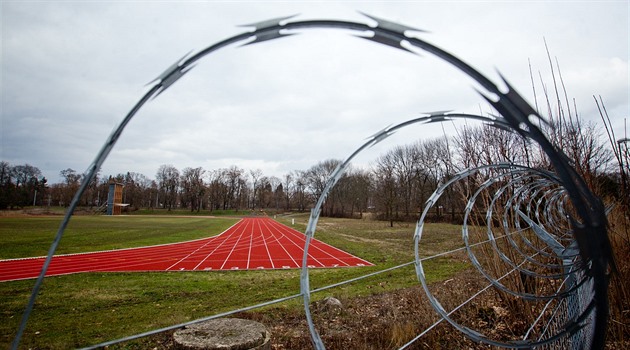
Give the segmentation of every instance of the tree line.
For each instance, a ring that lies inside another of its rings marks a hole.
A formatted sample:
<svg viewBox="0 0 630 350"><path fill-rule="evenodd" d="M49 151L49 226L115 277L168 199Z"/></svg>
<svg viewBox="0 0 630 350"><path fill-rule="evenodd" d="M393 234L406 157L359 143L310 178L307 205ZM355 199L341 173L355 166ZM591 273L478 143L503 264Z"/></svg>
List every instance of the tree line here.
<svg viewBox="0 0 630 350"><path fill-rule="evenodd" d="M42 199L46 194L48 189L47 180L38 168L28 164L11 166L7 161L0 161L0 209L20 207L41 203ZM38 202L38 194L40 198Z"/></svg>
<svg viewBox="0 0 630 350"><path fill-rule="evenodd" d="M552 171L551 165L540 145L526 141L518 134L486 125L476 126L465 125L456 129L455 135L423 140L407 145L396 146L378 157L367 169L348 168L328 196L322 208L323 216L359 217L369 210L381 219L391 221L416 219L433 191L460 171L494 163L513 163ZM329 175L341 161L330 159L321 161L305 170L295 170L280 177L264 175L260 169L244 169L234 165L227 168L208 170L201 167L180 169L168 164L161 165L152 179L143 174L130 172L109 176L98 176L91 181L81 200L80 206L100 207L106 204L109 182L124 184L123 202L129 204L128 210L147 208L172 210L177 208L195 211L274 209L278 211L305 211L312 207L324 189ZM548 51L552 83L547 85L539 71L540 84L535 84L531 68L534 107L547 120L538 125L554 146L565 153L569 161L597 195L618 201L626 212L630 211L630 140L617 138L601 97L593 97L601 118L601 123L586 121L579 115L575 102L570 103L557 60L555 66ZM40 205L68 206L82 180L83 175L70 168L60 171L62 182L50 185L37 167L27 164L14 166L3 160L0 164L0 209ZM436 205L435 217L455 221L464 208L465 198L493 174L481 170L461 185L448 187Z"/></svg>
<svg viewBox="0 0 630 350"><path fill-rule="evenodd" d="M360 217L367 211L375 213L381 219L390 221L415 220L424 208L425 202L438 185L447 181L460 171L492 163L508 163L523 164L534 168L551 169L550 165L542 150L535 144L528 143L517 134L485 125L477 126L464 125L454 136L445 136L394 147L378 157L368 169L349 168L328 196L322 210L323 216ZM266 175L259 169L244 169L234 165L227 168L208 170L201 167L179 169L169 164L160 165L153 180L141 173L130 172L109 176L97 176L89 185L81 200L80 206L99 207L106 203L109 183L114 182L124 185L123 202L128 204L127 210L146 208L173 210L184 209L196 212L222 210L248 210L305 211L312 207L324 189L329 175L341 161L330 159L319 162L305 170L296 170L279 177ZM607 147L596 124L572 118L550 119L550 124L541 126L556 146L564 151L591 188L600 195L619 199L628 198L628 154ZM61 170L62 182L49 185L37 167L26 164L12 166L3 160L0 164L0 208L17 208L32 205L68 206L82 179L82 175L71 169ZM463 198L491 175L481 172L464 188L449 188L436 205L435 218L456 220L465 205ZM615 158L622 166L614 167Z"/></svg>

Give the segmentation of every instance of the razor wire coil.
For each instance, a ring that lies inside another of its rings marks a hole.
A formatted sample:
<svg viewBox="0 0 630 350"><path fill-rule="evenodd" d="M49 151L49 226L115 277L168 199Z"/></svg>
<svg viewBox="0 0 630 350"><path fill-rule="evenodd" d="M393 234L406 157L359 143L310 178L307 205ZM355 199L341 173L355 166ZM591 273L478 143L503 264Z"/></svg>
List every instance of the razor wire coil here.
<svg viewBox="0 0 630 350"><path fill-rule="evenodd" d="M410 51L403 42L417 50L427 52L447 62L482 86L481 96L499 112L499 116L482 116L454 113L438 113L420 117L384 129L370 138L331 173L325 188L311 213L307 227L301 274L300 293L236 310L95 345L90 348L102 347L199 322L302 297L309 329L314 347L320 350L326 348L311 317L310 294L392 270L413 265L427 297L440 319L401 348L406 348L444 320L473 340L488 344L513 348L548 348L558 346L570 348L603 348L608 313L607 274L612 264L606 229L606 217L600 200L592 194L562 153L552 145L535 123L545 123L544 119L503 79L508 92L503 92L490 80L460 59L417 37L421 30L367 15L376 25L348 21L328 20L293 21L291 16L249 24L254 30L233 36L208 47L191 56L182 57L153 81L154 85L135 105L109 137L87 170L52 243L21 320L11 348L17 348L52 258L81 196L94 178L130 120L146 103L157 97L191 70L200 59L222 48L238 43L249 45L277 39L296 33L286 31L320 28L347 29L359 33L358 37L401 50ZM351 162L359 153L389 137L398 130L411 125L451 121L456 119L473 119L501 129L513 131L541 146L553 167L554 173L511 164L490 165L460 173L438 188L429 199L415 230L413 243L415 256L413 261L331 285L311 290L307 262L309 243L315 233L322 205ZM428 256L421 256L423 227L426 214L447 188L482 170L497 171L496 175L480 185L468 200L462 233L463 247ZM521 339L496 340L452 317L480 294L493 288L519 299L540 303L539 313ZM467 299L450 310L445 309L427 282L423 262L451 254L464 254L486 281L485 285ZM485 208L486 233L477 235L469 231L467 220L475 214L477 197L491 190L496 191L489 197L491 205ZM505 282L514 274L547 282L546 295L514 289ZM500 271L489 271L478 251L483 248L502 262L504 269ZM495 233L495 220L503 230Z"/></svg>

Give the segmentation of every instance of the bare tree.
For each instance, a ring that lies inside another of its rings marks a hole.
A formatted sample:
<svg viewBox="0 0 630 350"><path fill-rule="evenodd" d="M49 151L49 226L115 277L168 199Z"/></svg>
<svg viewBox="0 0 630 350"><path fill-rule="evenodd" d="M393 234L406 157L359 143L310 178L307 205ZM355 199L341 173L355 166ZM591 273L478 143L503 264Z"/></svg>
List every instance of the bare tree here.
<svg viewBox="0 0 630 350"><path fill-rule="evenodd" d="M210 211L224 208L228 204L224 202L228 196L229 190L228 186L225 184L226 174L225 169L219 169L208 172L208 176L209 180L208 187L208 195L209 207Z"/></svg>
<svg viewBox="0 0 630 350"><path fill-rule="evenodd" d="M349 176L349 186L348 197L350 205L349 217L354 217L356 211L358 211L360 218L363 217L363 213L367 210L370 200L371 194L373 190L373 180L370 172L368 171L359 170L352 172Z"/></svg>
<svg viewBox="0 0 630 350"><path fill-rule="evenodd" d="M279 206L284 196L283 192L282 183L280 179L274 176L270 176L268 180L272 192L270 196L269 201L266 207L270 208L270 205L273 205L278 212Z"/></svg>
<svg viewBox="0 0 630 350"><path fill-rule="evenodd" d="M291 173L289 173L284 175L283 180L284 180L282 186L283 186L284 202L284 207L287 211L291 209L291 193L293 185L294 177Z"/></svg>
<svg viewBox="0 0 630 350"><path fill-rule="evenodd" d="M231 166L230 168L226 169L225 174L227 183L228 191L228 199L229 201L227 205L229 208L238 210L246 203L247 197L243 198L246 191L246 181L244 177L244 170L235 166Z"/></svg>
<svg viewBox="0 0 630 350"><path fill-rule="evenodd" d="M72 198L77 191L80 185L81 175L76 173L76 171L68 167L67 169L60 171L60 175L64 178L65 185L59 194L60 196L58 199L59 203L64 206L68 206L71 202Z"/></svg>
<svg viewBox="0 0 630 350"><path fill-rule="evenodd" d="M273 195L273 188L268 176L262 176L258 181L257 202L260 209L266 208L270 207Z"/></svg>
<svg viewBox="0 0 630 350"><path fill-rule="evenodd" d="M181 198L182 206L189 207L191 211L200 211L202 205L202 201L206 190L203 179L205 172L201 167L194 168L187 167L183 171L180 177Z"/></svg>
<svg viewBox="0 0 630 350"><path fill-rule="evenodd" d="M235 166L228 167L207 172L208 176L207 194L208 206L210 210L215 210L220 209L224 210L233 209L237 211L244 207L248 207L249 195L247 185L247 181L244 176L245 172L244 170Z"/></svg>
<svg viewBox="0 0 630 350"><path fill-rule="evenodd" d="M262 170L258 169L254 170L250 170L250 175L252 179L252 183L251 204L251 209L255 209L257 204L257 197L260 177L263 175Z"/></svg>
<svg viewBox="0 0 630 350"><path fill-rule="evenodd" d="M395 166L391 156L389 154L385 154L377 159L373 172L374 176L375 193L374 194L374 203L378 212L382 213L384 219L389 221L392 228L393 226L393 222L398 216L398 207L399 203L397 195L398 191L398 186L395 174Z"/></svg>
<svg viewBox="0 0 630 350"><path fill-rule="evenodd" d="M340 160L330 159L318 163L304 172L307 187L314 200L316 200L320 197L324 190L330 174L341 162ZM341 179L328 196L322 207L322 215L327 216L332 216L335 210L335 205L337 202L341 190L343 178ZM348 175L345 174L344 177Z"/></svg>
<svg viewBox="0 0 630 350"><path fill-rule="evenodd" d="M294 173L295 182L293 194L293 198L295 202L297 208L301 213L306 209L308 200L307 190L308 182L306 171L295 170Z"/></svg>
<svg viewBox="0 0 630 350"><path fill-rule="evenodd" d="M160 191L160 198L162 199L163 207L168 209L169 211L176 207L177 203L177 197L179 185L179 180L180 174L178 170L172 165L161 165L157 172L156 177Z"/></svg>

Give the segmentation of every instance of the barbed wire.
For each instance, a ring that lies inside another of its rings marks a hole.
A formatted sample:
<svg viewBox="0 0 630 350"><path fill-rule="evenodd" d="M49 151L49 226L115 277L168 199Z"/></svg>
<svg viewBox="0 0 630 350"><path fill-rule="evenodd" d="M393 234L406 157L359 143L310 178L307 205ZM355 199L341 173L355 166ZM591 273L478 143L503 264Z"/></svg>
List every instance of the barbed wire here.
<svg viewBox="0 0 630 350"><path fill-rule="evenodd" d="M47 271L68 223L89 183L93 180L129 122L147 102L157 97L191 70L200 59L222 48L238 43L249 45L277 39L294 34L285 31L324 28L336 28L357 31L357 37L405 51L411 48L429 53L449 63L480 85L479 94L499 112L500 116L486 116L441 112L426 115L382 130L371 137L333 171L309 218L305 233L306 237L300 281L300 293L228 312L95 345L88 348L98 348L269 305L301 297L313 345L317 350L325 347L311 316L310 307L311 294L413 264L418 278L431 304L442 318L401 348L406 347L444 320L473 340L489 344L515 348L541 347L560 341L575 347L581 344L598 349L603 348L608 316L608 272L614 268L607 233L605 210L600 200L594 196L561 151L556 149L536 125L546 121L501 77L508 92L503 92L489 79L455 56L417 37L422 30L367 15L377 25L339 20L320 20L292 21L293 16L273 19L246 25L254 30L232 36L191 55L185 55L156 78L152 87L133 107L109 137L84 174L80 187L73 198L51 245L24 312L11 348L17 349ZM434 192L416 226L414 237L415 260L410 262L327 286L311 290L307 260L309 245L315 232L323 203L350 163L359 153L391 136L398 130L411 125L449 121L457 119L473 119L501 129L513 131L540 145L553 167L555 174L511 164L489 165L485 168L504 171L480 186L466 207L466 218L473 214L476 198L499 183L503 183L490 198L492 205L486 208L487 239L475 242L465 221L462 230L463 247L425 257L420 256L422 231L427 210L434 205L446 188L483 169L471 169L458 174ZM478 296L494 287L519 299L545 303L521 340L506 341L493 339L453 318L453 314L460 310ZM464 252L481 275L490 282L448 312L432 292L422 262L435 258ZM545 295L515 290L503 281L516 273L525 277L558 282L555 291ZM508 267L497 275L483 264L488 257L495 256ZM504 231L500 238L493 233L493 210L504 213L500 220ZM532 338L539 324L544 318L546 322L536 338ZM480 259L473 250L488 246ZM500 199L504 192L513 194L504 202ZM552 316L547 316L548 310L553 306Z"/></svg>

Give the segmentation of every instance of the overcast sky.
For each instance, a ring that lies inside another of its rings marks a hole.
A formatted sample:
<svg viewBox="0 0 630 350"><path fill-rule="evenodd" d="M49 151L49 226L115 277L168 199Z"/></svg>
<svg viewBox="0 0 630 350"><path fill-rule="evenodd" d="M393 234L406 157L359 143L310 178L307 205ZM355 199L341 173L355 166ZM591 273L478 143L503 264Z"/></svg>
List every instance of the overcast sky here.
<svg viewBox="0 0 630 350"><path fill-rule="evenodd" d="M15 165L27 163L39 167L51 184L60 181L59 171L68 168L84 172L114 127L151 86L146 85L187 52L200 50L228 37L250 29L236 26L299 13L293 20L340 19L374 24L358 11L428 31L418 36L458 56L498 83L498 71L533 105L534 101L528 59L533 67L540 104L542 92L539 74L549 90L553 87L543 38L558 61L569 97L574 99L581 117L600 122L592 95L601 95L620 139L624 134L624 119L629 117L628 33L629 1L547 1L285 2L47 1L2 1L0 7L2 25L0 159ZM357 38L348 30L310 29L290 37L254 45L227 47L201 60L193 70L137 113L104 165L102 175L131 171L153 178L160 164L213 169L235 165L247 169L261 169L265 175L279 176L297 169L305 169L326 158L345 158L368 137L383 128L431 111L446 110L468 113L493 112L474 90L476 84L453 68L429 54L416 55ZM441 135L441 126L413 128L376 147L358 161L367 164L393 145Z"/></svg>

